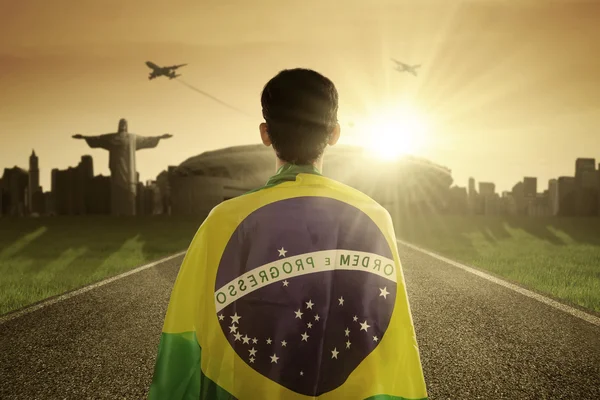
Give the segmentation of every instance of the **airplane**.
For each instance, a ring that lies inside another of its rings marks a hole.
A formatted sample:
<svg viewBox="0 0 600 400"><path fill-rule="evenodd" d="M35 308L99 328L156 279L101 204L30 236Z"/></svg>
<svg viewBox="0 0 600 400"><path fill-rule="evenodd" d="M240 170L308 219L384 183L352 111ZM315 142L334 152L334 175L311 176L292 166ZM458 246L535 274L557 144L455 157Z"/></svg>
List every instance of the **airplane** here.
<svg viewBox="0 0 600 400"><path fill-rule="evenodd" d="M415 76L417 76L417 71L415 70L421 66L422 65L415 65L411 66L394 59L390 59L393 61L397 64L396 66L396 70L400 72L408 72L414 75Z"/></svg>
<svg viewBox="0 0 600 400"><path fill-rule="evenodd" d="M187 65L188 64L183 64L171 66L161 67L147 60L146 65L153 71L149 75L148 79L151 80L156 78L160 76L165 76L170 78L168 79L173 79L182 75L176 74L175 70L179 68Z"/></svg>

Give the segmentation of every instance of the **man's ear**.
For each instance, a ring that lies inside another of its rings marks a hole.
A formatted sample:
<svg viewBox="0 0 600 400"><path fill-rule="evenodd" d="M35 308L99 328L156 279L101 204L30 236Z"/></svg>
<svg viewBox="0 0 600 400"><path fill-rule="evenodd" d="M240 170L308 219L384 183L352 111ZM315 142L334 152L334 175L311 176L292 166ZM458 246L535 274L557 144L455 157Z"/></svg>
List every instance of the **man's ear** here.
<svg viewBox="0 0 600 400"><path fill-rule="evenodd" d="M267 124L266 123L262 123L259 125L259 129L262 141L265 146L270 146L272 143L270 138L268 134L267 128Z"/></svg>
<svg viewBox="0 0 600 400"><path fill-rule="evenodd" d="M335 145L338 141L340 137L341 133L341 127L339 123L336 123L336 124L332 132L331 133L328 143L331 146Z"/></svg>

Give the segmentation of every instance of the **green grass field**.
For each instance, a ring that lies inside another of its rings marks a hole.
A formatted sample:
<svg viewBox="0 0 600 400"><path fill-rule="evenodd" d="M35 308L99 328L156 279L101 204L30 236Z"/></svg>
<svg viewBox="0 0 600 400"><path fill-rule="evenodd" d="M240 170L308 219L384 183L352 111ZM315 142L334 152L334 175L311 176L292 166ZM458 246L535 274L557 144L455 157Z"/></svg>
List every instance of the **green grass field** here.
<svg viewBox="0 0 600 400"><path fill-rule="evenodd" d="M186 249L202 220L159 216L142 218L72 217L29 219L0 219L0 315L55 295L60 294L126 271L149 262ZM536 291L600 313L600 219L571 219L503 217L428 216L418 217L413 215L408 219L401 219L396 227L398 237L450 258L487 271Z"/></svg>
<svg viewBox="0 0 600 400"><path fill-rule="evenodd" d="M0 315L52 296L60 294L121 273L171 254L186 250L201 222L199 218L172 218L157 216L134 218L93 217L73 217L0 219Z"/></svg>
<svg viewBox="0 0 600 400"><path fill-rule="evenodd" d="M600 313L600 218L543 218L464 216L430 216L401 218L396 227L397 237L449 258L486 271L535 291Z"/></svg>

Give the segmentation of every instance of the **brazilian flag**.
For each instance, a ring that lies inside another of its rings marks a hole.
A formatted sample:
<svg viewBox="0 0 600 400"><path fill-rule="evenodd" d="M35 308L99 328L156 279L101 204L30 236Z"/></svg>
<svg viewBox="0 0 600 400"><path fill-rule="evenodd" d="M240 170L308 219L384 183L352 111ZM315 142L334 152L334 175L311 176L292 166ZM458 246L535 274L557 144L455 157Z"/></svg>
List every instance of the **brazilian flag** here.
<svg viewBox="0 0 600 400"><path fill-rule="evenodd" d="M313 166L285 165L260 189L223 203L213 209L196 234L184 259L173 289L160 341L154 375L149 394L150 399L254 400L363 399L375 400L428 399L392 222L388 212L365 194L321 175Z"/></svg>

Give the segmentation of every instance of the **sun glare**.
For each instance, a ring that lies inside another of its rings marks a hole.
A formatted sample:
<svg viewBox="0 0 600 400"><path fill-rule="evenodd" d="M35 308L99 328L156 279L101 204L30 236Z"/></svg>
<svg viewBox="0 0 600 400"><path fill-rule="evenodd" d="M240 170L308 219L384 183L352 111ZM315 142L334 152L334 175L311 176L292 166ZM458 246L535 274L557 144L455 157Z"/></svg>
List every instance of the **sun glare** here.
<svg viewBox="0 0 600 400"><path fill-rule="evenodd" d="M358 139L363 147L374 153L380 158L384 160L393 160L408 154L414 154L420 150L425 140L428 128L425 118L416 110L404 108L398 109L391 108L364 120L356 127L358 131L356 139Z"/></svg>

